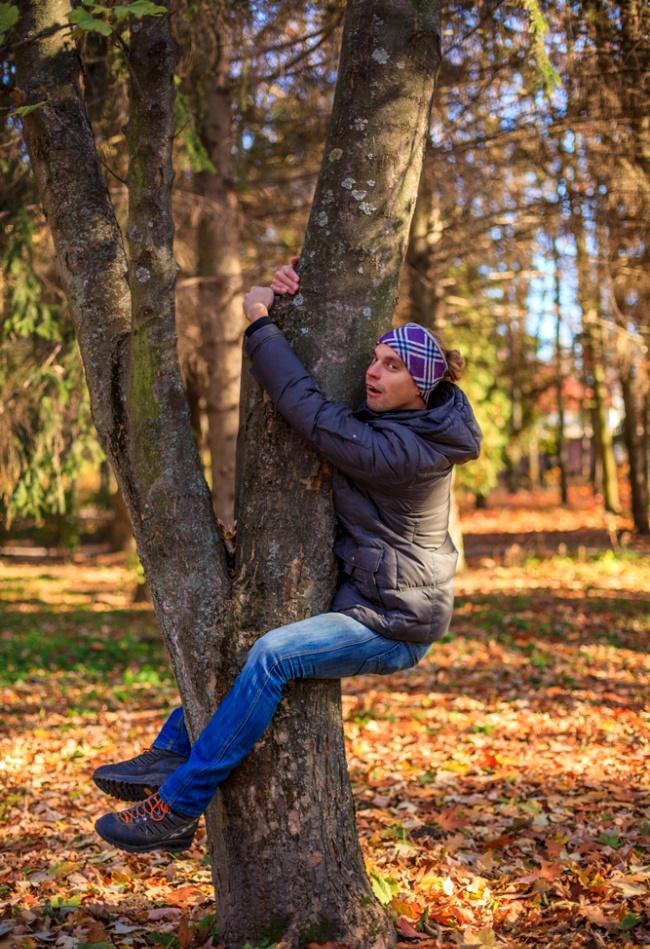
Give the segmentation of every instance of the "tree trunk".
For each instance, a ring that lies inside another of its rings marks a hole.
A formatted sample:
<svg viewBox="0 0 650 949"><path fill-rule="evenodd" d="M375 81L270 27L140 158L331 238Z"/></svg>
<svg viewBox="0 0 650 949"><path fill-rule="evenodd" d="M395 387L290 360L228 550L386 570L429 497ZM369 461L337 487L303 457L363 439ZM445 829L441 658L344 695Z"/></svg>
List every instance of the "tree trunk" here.
<svg viewBox="0 0 650 949"><path fill-rule="evenodd" d="M406 258L408 273L408 310L404 315L407 319L420 323L435 332L440 332L448 345L444 336L445 300L444 291L437 283L432 263L433 249L442 236L442 214L434 185L435 171L432 151L425 148L423 164L409 236ZM462 530L457 501L452 482L450 501L450 520L449 531L453 541L459 552L457 568L460 572L466 568Z"/></svg>
<svg viewBox="0 0 650 949"><path fill-rule="evenodd" d="M122 497L121 491L118 489L112 494L111 499L113 515L109 529L109 536L111 544L114 550L126 551L127 550L133 551L135 547L131 522L127 508Z"/></svg>
<svg viewBox="0 0 650 949"><path fill-rule="evenodd" d="M456 469L452 470L452 486L450 500L449 533L459 553L457 565L458 572L464 571L467 567L467 563L465 555L463 535L458 500L454 489Z"/></svg>
<svg viewBox="0 0 650 949"><path fill-rule="evenodd" d="M428 327L435 332L444 332L445 306L444 290L438 285L432 263L433 249L442 237L443 225L440 203L434 185L435 172L433 155L430 150L425 150L424 162L410 232L407 254L408 275L409 319Z"/></svg>
<svg viewBox="0 0 650 949"><path fill-rule="evenodd" d="M643 404L643 409L642 418L643 422L642 429L642 454L645 483L650 486L650 388L646 393Z"/></svg>
<svg viewBox="0 0 650 949"><path fill-rule="evenodd" d="M439 49L438 2L352 0L346 11L336 92L321 169L300 261L301 291L277 317L300 356L330 397L350 403L358 401L373 340L390 324L417 190ZM266 930L271 919L287 921L283 938L291 944L337 938L364 949L387 940L386 919L370 892L356 838L352 800L345 764L338 682L294 683L270 733L218 796L227 818L214 852L220 898L220 916L236 945ZM264 596L249 597L242 613L242 645L248 644L252 634L329 609L336 570L332 549L334 529L327 464L310 451L261 397L258 386L244 374L237 493L238 544L236 598L256 589Z"/></svg>
<svg viewBox="0 0 650 949"><path fill-rule="evenodd" d="M556 447L560 477L560 500L563 505L568 505L567 445L565 435L565 408L563 387L564 379L561 339L562 313L560 271L560 259L556 243L554 242L555 311L556 315L555 348L556 380L557 421L556 436Z"/></svg>
<svg viewBox="0 0 650 949"><path fill-rule="evenodd" d="M610 287L610 302L617 324L616 348L616 359L624 406L623 434L628 458L628 478L630 487L631 507L635 529L642 534L650 533L649 516L649 499L647 471L644 461L643 408L647 387L647 378L642 358L644 346L641 334L632 334L625 311L625 295L620 289L617 294L615 284L611 277L608 233L602 222L599 228L601 282Z"/></svg>
<svg viewBox="0 0 650 949"><path fill-rule="evenodd" d="M601 322L599 318L599 309L593 286L593 277L589 270L589 262L585 243L584 228L580 210L572 205L572 214L571 219L576 248L576 262L579 303L581 308L585 356L591 373L593 396L593 406L592 423L594 427L594 438L601 471L604 506L607 511L618 512L620 507L617 474L611 433L607 424L605 360Z"/></svg>
<svg viewBox="0 0 650 949"><path fill-rule="evenodd" d="M226 551L218 533L195 445L176 354L173 297L175 271L170 210L172 73L176 55L166 16L133 23L129 55L131 78L128 263L103 180L80 91L78 57L61 32L18 49L18 83L30 103L48 99L48 105L25 117L25 138L53 235L82 353L98 431L121 486L161 627L172 657L191 734L196 735L256 636L274 626L328 609L336 572L331 550L334 530L327 466L292 433L250 380L246 384L238 484L239 546L234 584L228 582ZM390 321L416 192L440 47L438 2L352 0L347 10L336 95L325 153L301 261L302 292L279 318L300 355L332 397L348 400L359 393L371 343ZM292 685L273 726L251 756L224 785L207 815L223 943L230 948L269 937L293 947L330 937L362 949L392 942L389 920L371 894L359 848L344 753L338 683L303 682ZM64 18L69 7L64 0L34 0L21 22L22 39Z"/></svg>
<svg viewBox="0 0 650 949"><path fill-rule="evenodd" d="M241 238L241 217L236 189L233 114L230 73L233 44L230 4L219 3L212 8L210 17L197 17L197 25L207 36L196 37L197 67L192 76L193 91L200 101L199 133L206 152L215 169L196 174L196 190L203 198L197 232L198 273L203 279L199 282L198 307L203 361L207 369L203 384L207 416L213 503L218 517L227 525L234 519L235 472L242 357L242 339L245 322L242 307Z"/></svg>
<svg viewBox="0 0 650 949"><path fill-rule="evenodd" d="M171 183L171 83L175 53L165 17L135 22L131 41L132 103L128 134L130 155L130 202L128 235L132 259L128 261L103 176L80 87L80 65L76 50L63 30L22 45L16 51L17 83L27 102L48 102L24 118L24 136L41 198L55 244L63 284L78 339L99 439L112 465L129 514L162 631L170 653L191 728L196 734L212 710L220 658L221 620L228 591L225 551L216 527L209 494L192 436L176 351L173 299L175 267L171 251L172 227L168 206ZM38 0L24 5L19 38L33 38L49 25L67 22L68 0Z"/></svg>
<svg viewBox="0 0 650 949"><path fill-rule="evenodd" d="M507 329L509 352L509 365L511 384L510 394L511 398L510 438L504 453L506 486L509 493L514 494L521 488L521 465L523 454L521 443L524 425L524 413L521 377L523 362L523 333L524 325L523 314L519 312L516 288L511 285L508 289L508 299L516 315L510 318Z"/></svg>
<svg viewBox="0 0 650 949"><path fill-rule="evenodd" d="M541 479L540 468L539 447L538 438L536 433L531 433L528 449L528 476L531 489L539 488L543 486Z"/></svg>
<svg viewBox="0 0 650 949"><path fill-rule="evenodd" d="M620 366L619 377L621 385L624 405L624 436L628 458L632 513L635 529L642 534L650 534L648 498L648 489L643 454L642 424L638 386L638 378L633 358L623 359Z"/></svg>

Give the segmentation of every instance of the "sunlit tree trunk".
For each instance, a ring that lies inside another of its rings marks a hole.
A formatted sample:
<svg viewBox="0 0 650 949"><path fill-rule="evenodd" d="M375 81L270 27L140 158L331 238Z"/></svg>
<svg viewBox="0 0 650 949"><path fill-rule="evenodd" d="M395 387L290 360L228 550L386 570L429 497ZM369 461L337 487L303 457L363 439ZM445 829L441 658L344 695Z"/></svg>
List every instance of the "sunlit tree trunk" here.
<svg viewBox="0 0 650 949"><path fill-rule="evenodd" d="M432 260L435 247L442 237L443 222L439 199L435 186L435 165L432 151L427 148L410 231L407 253L408 318L435 331L445 332L445 292L437 280Z"/></svg>
<svg viewBox="0 0 650 949"><path fill-rule="evenodd" d="M218 517L227 524L233 521L234 512L235 474L242 352L241 343L245 321L242 309L241 234L241 216L236 188L231 63L234 47L234 29L230 3L224 2L202 8L196 16L195 37L195 67L191 78L193 91L198 100L199 134L207 156L213 165L213 170L205 170L195 175L196 190L200 198L200 213L197 230L198 272L200 278L198 296L198 318L201 331L202 362L206 368L202 386L206 406L213 502Z"/></svg>
<svg viewBox="0 0 650 949"><path fill-rule="evenodd" d="M20 46L16 55L17 83L27 102L48 101L24 119L24 134L34 174L54 241L62 280L80 348L98 436L115 473L129 515L158 616L191 723L196 729L209 713L219 662L219 624L228 592L225 554L219 537L191 431L177 357L174 312L175 265L172 252L173 227L170 214L172 118L172 79L177 53L164 16L133 23L129 56L132 84L128 130L130 202L128 228L128 258L107 190L80 88L80 66L76 50L64 31L32 39L53 24L65 22L70 8L66 0L37 0L25 4L19 27L22 38L33 40Z"/></svg>
<svg viewBox="0 0 650 949"><path fill-rule="evenodd" d="M636 531L646 535L650 530L648 519L649 512L648 483L643 448L643 404L648 385L646 370L643 360L643 342L639 334L632 332L624 310L625 304L625 294L620 287L618 293L611 278L609 251L609 237L604 222L600 220L598 229L600 287L609 287L607 305L612 311L617 329L614 349L615 361L624 404L623 434L628 460L628 476L630 491L632 515Z"/></svg>
<svg viewBox="0 0 650 949"><path fill-rule="evenodd" d="M523 398L521 380L521 373L523 346L523 321L518 310L518 302L515 288L512 284L508 289L507 298L511 308L511 314L508 319L507 335L509 350L509 368L511 405L510 428L510 440L504 453L506 473L506 485L510 493L516 493L520 486L522 452L521 443L523 428Z"/></svg>
<svg viewBox="0 0 650 949"><path fill-rule="evenodd" d="M557 405L556 447L560 477L560 498L563 505L568 505L567 447L565 435L564 371L563 367L561 337L562 317L560 270L560 260L556 244L554 244L554 299L556 319L555 332L556 399Z"/></svg>
<svg viewBox="0 0 650 949"><path fill-rule="evenodd" d="M620 509L617 475L612 438L607 421L605 362L602 327L585 242L584 227L580 209L574 205L572 209L571 222L576 249L576 262L579 302L582 314L583 344L586 361L590 372L593 395L592 421L597 455L600 463L605 510L616 512Z"/></svg>
<svg viewBox="0 0 650 949"><path fill-rule="evenodd" d="M641 534L650 534L648 500L648 485L643 450L643 433L641 409L643 402L639 384L639 368L632 354L628 352L620 355L619 375L624 405L624 417L623 430L628 459L632 514L635 528Z"/></svg>
<svg viewBox="0 0 650 949"><path fill-rule="evenodd" d="M435 166L431 149L425 149L422 172L410 230L406 257L407 269L408 309L403 316L442 334L445 344L451 348L454 341L445 335L445 301L444 290L437 284L431 260L435 246L442 236L442 215L435 187ZM450 502L450 534L459 552L458 569L464 569L466 565L462 529L456 494L452 487Z"/></svg>

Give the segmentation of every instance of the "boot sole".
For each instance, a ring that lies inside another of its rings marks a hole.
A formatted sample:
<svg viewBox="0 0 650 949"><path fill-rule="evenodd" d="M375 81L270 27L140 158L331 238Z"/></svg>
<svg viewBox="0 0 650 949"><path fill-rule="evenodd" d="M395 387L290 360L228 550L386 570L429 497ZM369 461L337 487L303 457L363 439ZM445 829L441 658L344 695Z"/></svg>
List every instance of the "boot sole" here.
<svg viewBox="0 0 650 949"><path fill-rule="evenodd" d="M132 802L142 801L159 789L159 785L131 783L131 782L102 778L97 778L93 777L93 781L101 791L112 797L123 801Z"/></svg>
<svg viewBox="0 0 650 949"><path fill-rule="evenodd" d="M146 852L160 850L174 852L186 850L190 848L194 837L194 832L189 836L175 839L168 842L162 841L159 843L135 845L119 842L102 833L98 828L95 828L97 833L101 838L112 846L118 849L129 852Z"/></svg>

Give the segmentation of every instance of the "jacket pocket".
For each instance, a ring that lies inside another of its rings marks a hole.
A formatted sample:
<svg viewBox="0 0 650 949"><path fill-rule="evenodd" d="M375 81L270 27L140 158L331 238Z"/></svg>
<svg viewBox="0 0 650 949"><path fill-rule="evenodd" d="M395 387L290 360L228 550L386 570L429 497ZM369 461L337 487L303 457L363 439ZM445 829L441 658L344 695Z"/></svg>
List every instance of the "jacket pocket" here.
<svg viewBox="0 0 650 949"><path fill-rule="evenodd" d="M351 550L344 551L342 555L345 572L349 575L355 586L364 597L375 602L381 602L378 581L378 576L384 555L384 551L375 547L358 546Z"/></svg>

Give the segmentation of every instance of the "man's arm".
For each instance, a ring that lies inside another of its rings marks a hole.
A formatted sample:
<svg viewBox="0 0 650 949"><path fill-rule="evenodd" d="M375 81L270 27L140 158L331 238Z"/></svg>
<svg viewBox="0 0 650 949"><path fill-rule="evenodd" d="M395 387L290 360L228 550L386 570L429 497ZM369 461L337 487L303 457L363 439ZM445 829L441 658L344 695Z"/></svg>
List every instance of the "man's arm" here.
<svg viewBox="0 0 650 949"><path fill-rule="evenodd" d="M354 478L386 484L405 484L421 470L449 466L448 460L431 446L425 446L398 426L387 423L384 431L369 425L354 417L352 410L325 397L294 352L284 335L270 320L263 323L259 317L247 331L246 352L252 363L252 372L269 394L276 407L292 426L321 454L334 465Z"/></svg>

